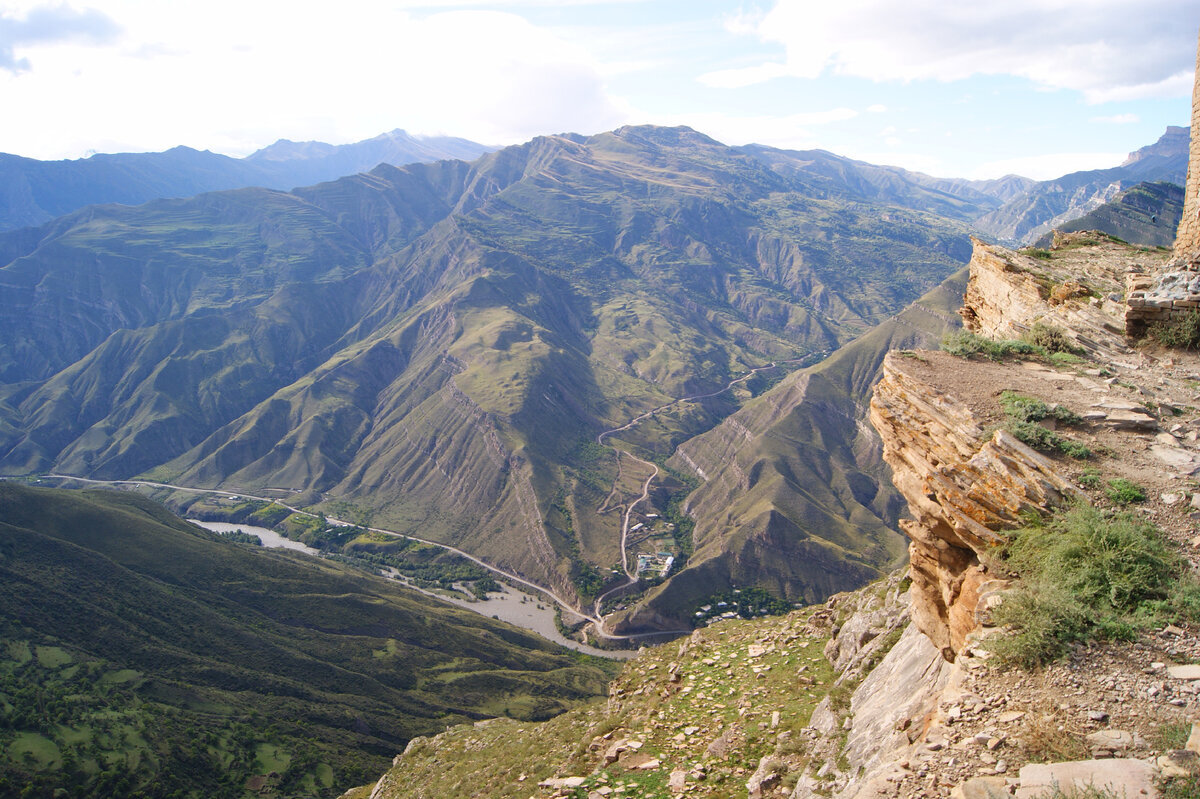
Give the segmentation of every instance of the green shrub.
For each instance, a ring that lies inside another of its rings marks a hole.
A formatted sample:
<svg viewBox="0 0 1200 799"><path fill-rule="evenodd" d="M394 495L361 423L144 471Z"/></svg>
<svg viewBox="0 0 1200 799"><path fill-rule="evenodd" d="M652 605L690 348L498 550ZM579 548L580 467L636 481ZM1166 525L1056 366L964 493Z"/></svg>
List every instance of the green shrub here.
<svg viewBox="0 0 1200 799"><path fill-rule="evenodd" d="M1007 416L1014 421L1037 422L1050 417L1061 423L1072 425L1080 424L1083 420L1080 416L1062 405L1049 406L1041 400L1034 397L1010 391L1003 391L1000 396L1000 401L1002 409Z"/></svg>
<svg viewBox="0 0 1200 799"><path fill-rule="evenodd" d="M1091 457L1093 453L1090 448L1083 444L1069 439L1060 437L1058 444L1058 448L1061 453L1071 458L1078 460L1085 460Z"/></svg>
<svg viewBox="0 0 1200 799"><path fill-rule="evenodd" d="M1047 405L1039 399L1009 391L1003 391L1000 396L1001 408L1008 417L1016 421L1036 422L1044 418L1050 413Z"/></svg>
<svg viewBox="0 0 1200 799"><path fill-rule="evenodd" d="M1079 424L1082 420L1079 415L1062 406L1049 406L1040 399L1010 391L1003 391L1000 398L1001 407L1008 418L1005 428L1025 444L1040 451L1061 453L1077 459L1087 459L1092 453L1088 448L1037 423L1049 417L1065 424Z"/></svg>
<svg viewBox="0 0 1200 799"><path fill-rule="evenodd" d="M1200 347L1200 312L1195 312L1185 317L1152 323L1147 328L1147 335L1154 339L1164 346L1173 348L1192 349Z"/></svg>
<svg viewBox="0 0 1200 799"><path fill-rule="evenodd" d="M1008 567L1022 577L1022 583L993 614L998 624L1012 626L1013 632L994 641L993 649L1000 663L1012 663L1029 668L1060 658L1073 642L1094 639L1130 639L1138 629L1171 620L1200 619L1200 589L1183 559L1170 550L1158 529L1126 512L1107 516L1090 507L1079 507L1056 516L1046 524L1034 524L1012 532L1002 554Z"/></svg>
<svg viewBox="0 0 1200 799"><path fill-rule="evenodd" d="M1062 328L1037 321L1022 337L1025 342L1043 349L1050 353L1066 353L1076 355L1082 354L1084 350L1071 339Z"/></svg>
<svg viewBox="0 0 1200 799"><path fill-rule="evenodd" d="M1053 365L1061 367L1076 365L1084 363L1084 359L1075 354L1068 352L1053 352L1049 354L1049 360Z"/></svg>
<svg viewBox="0 0 1200 799"><path fill-rule="evenodd" d="M1056 432L1050 430L1035 422L1031 422L1015 420L1004 425L1016 438L1032 448L1043 452L1063 454L1073 458L1082 460L1091 457L1092 453L1087 446L1062 436Z"/></svg>
<svg viewBox="0 0 1200 799"><path fill-rule="evenodd" d="M1118 478L1109 481L1106 491L1106 495L1110 501L1117 505L1125 505L1142 502L1146 499L1145 490L1137 484L1122 478Z"/></svg>
<svg viewBox="0 0 1200 799"><path fill-rule="evenodd" d="M967 358L979 356L998 361L1010 357L1022 355L1046 355L1045 351L1040 348L1023 341L1013 340L994 340L963 330L944 336L941 346L942 350L952 355Z"/></svg>
<svg viewBox="0 0 1200 799"><path fill-rule="evenodd" d="M1086 467L1076 481L1085 488L1090 489L1097 489L1101 487L1102 481L1099 471L1093 467Z"/></svg>

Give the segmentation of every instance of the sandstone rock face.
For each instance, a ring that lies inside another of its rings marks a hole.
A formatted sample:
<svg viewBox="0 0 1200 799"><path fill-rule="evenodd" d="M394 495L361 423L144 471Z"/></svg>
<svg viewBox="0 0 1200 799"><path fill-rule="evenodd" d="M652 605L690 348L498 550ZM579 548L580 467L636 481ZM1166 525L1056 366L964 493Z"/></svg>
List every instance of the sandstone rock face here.
<svg viewBox="0 0 1200 799"><path fill-rule="evenodd" d="M1192 308L1188 287L1174 286L1172 298L1159 308L1155 276L1166 263L1165 255L1148 255L1133 248L1102 239L1102 234L1086 231L1057 235L1050 258L1041 258L975 240L964 304L959 313L967 330L992 339L1017 339L1039 324L1061 329L1073 345L1102 360L1127 359L1131 353L1124 336L1132 330L1143 330L1146 324ZM1123 291L1129 299L1129 305L1117 301Z"/></svg>
<svg viewBox="0 0 1200 799"><path fill-rule="evenodd" d="M1040 274L1025 267L1021 262L1027 259L1003 248L990 246L979 240L972 238L974 249L969 267L970 275L963 307L959 312L968 330L990 338L1014 338L1037 319L1045 314L1049 294L1048 281L1039 280Z"/></svg>
<svg viewBox="0 0 1200 799"><path fill-rule="evenodd" d="M1091 788L1111 791L1112 795L1153 799L1160 795L1153 782L1156 776L1154 767L1145 761L1134 759L1111 759L1107 760L1078 761L1059 763L1025 765L1020 771L1020 787L1017 792L1018 799L1034 799L1050 795L1057 789L1073 792Z"/></svg>
<svg viewBox="0 0 1200 799"><path fill-rule="evenodd" d="M870 404L870 421L883 438L883 459L893 468L893 483L908 502L913 519L900 523L911 540L912 620L947 660L954 660L979 622L977 611L980 599L1007 584L988 571L987 555L1004 541L1000 531L1018 526L1024 513L1041 513L1066 504L1081 492L1056 472L1051 462L1001 429L988 436L967 405L929 384L921 361L893 352L884 360L883 375Z"/></svg>

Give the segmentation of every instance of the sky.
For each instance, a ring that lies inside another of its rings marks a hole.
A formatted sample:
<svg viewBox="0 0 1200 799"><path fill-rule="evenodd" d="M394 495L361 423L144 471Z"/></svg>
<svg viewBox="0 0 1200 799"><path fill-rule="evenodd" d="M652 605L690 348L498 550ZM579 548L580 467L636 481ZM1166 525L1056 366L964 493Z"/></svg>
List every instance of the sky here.
<svg viewBox="0 0 1200 799"><path fill-rule="evenodd" d="M817 148L875 163L892 164L942 177L991 178L1014 172L1038 179L1119 164L1130 151L1154 142L1169 125L1189 125L1200 11L1197 0L876 0L721 2L714 0L390 0L341 0L337 4L271 0L0 0L0 151L41 159L80 158L95 152L151 152L181 145L242 157L281 138L347 143L399 128L415 134L447 134L499 146L562 132L593 134L628 124L687 125L729 145L756 143L788 149Z"/></svg>

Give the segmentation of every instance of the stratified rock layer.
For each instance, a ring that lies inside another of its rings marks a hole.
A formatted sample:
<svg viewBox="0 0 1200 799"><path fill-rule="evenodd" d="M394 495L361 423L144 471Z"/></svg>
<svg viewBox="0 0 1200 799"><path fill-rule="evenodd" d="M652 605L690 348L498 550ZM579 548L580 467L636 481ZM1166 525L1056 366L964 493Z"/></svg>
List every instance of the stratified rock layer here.
<svg viewBox="0 0 1200 799"><path fill-rule="evenodd" d="M894 484L908 502L913 518L900 523L911 540L910 551L914 621L949 661L954 659L978 624L977 609L981 598L1007 584L988 570L987 555L1003 541L1000 531L1020 525L1023 515L1061 506L1080 492L1055 472L1052 463L1001 429L988 436L967 405L934 384L938 366L923 355L912 357L893 352L884 361L882 378L871 401L870 420L883 439L883 457L892 468ZM954 361L951 357L929 352L936 361Z"/></svg>

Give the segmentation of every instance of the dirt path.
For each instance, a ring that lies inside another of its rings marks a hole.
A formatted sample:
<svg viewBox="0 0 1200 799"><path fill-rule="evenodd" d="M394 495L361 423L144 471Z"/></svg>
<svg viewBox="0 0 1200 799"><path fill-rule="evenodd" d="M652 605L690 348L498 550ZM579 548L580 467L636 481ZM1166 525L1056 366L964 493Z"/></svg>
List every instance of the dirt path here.
<svg viewBox="0 0 1200 799"><path fill-rule="evenodd" d="M637 574L632 572L629 565L627 544L633 512L638 504L648 499L651 486L660 473L659 467L654 463L641 458L612 444L605 444L605 438L630 429L658 413L681 404L713 397L730 390L736 385L749 379L759 372L775 368L778 364L774 361L767 365L755 368L732 380L722 388L712 392L680 398L644 412L621 426L606 430L597 435L596 443L611 448L616 453L618 464L618 473L612 489L597 512L602 513L610 509L609 504L618 491L618 484L621 477L620 457L624 456L651 468L651 473L642 486L641 495L625 506L620 535L621 564L626 580L598 596L593 605L591 620L598 634L604 637L611 637L604 628L601 610L605 599L617 592L624 590L638 582ZM669 631L675 633L689 631Z"/></svg>

